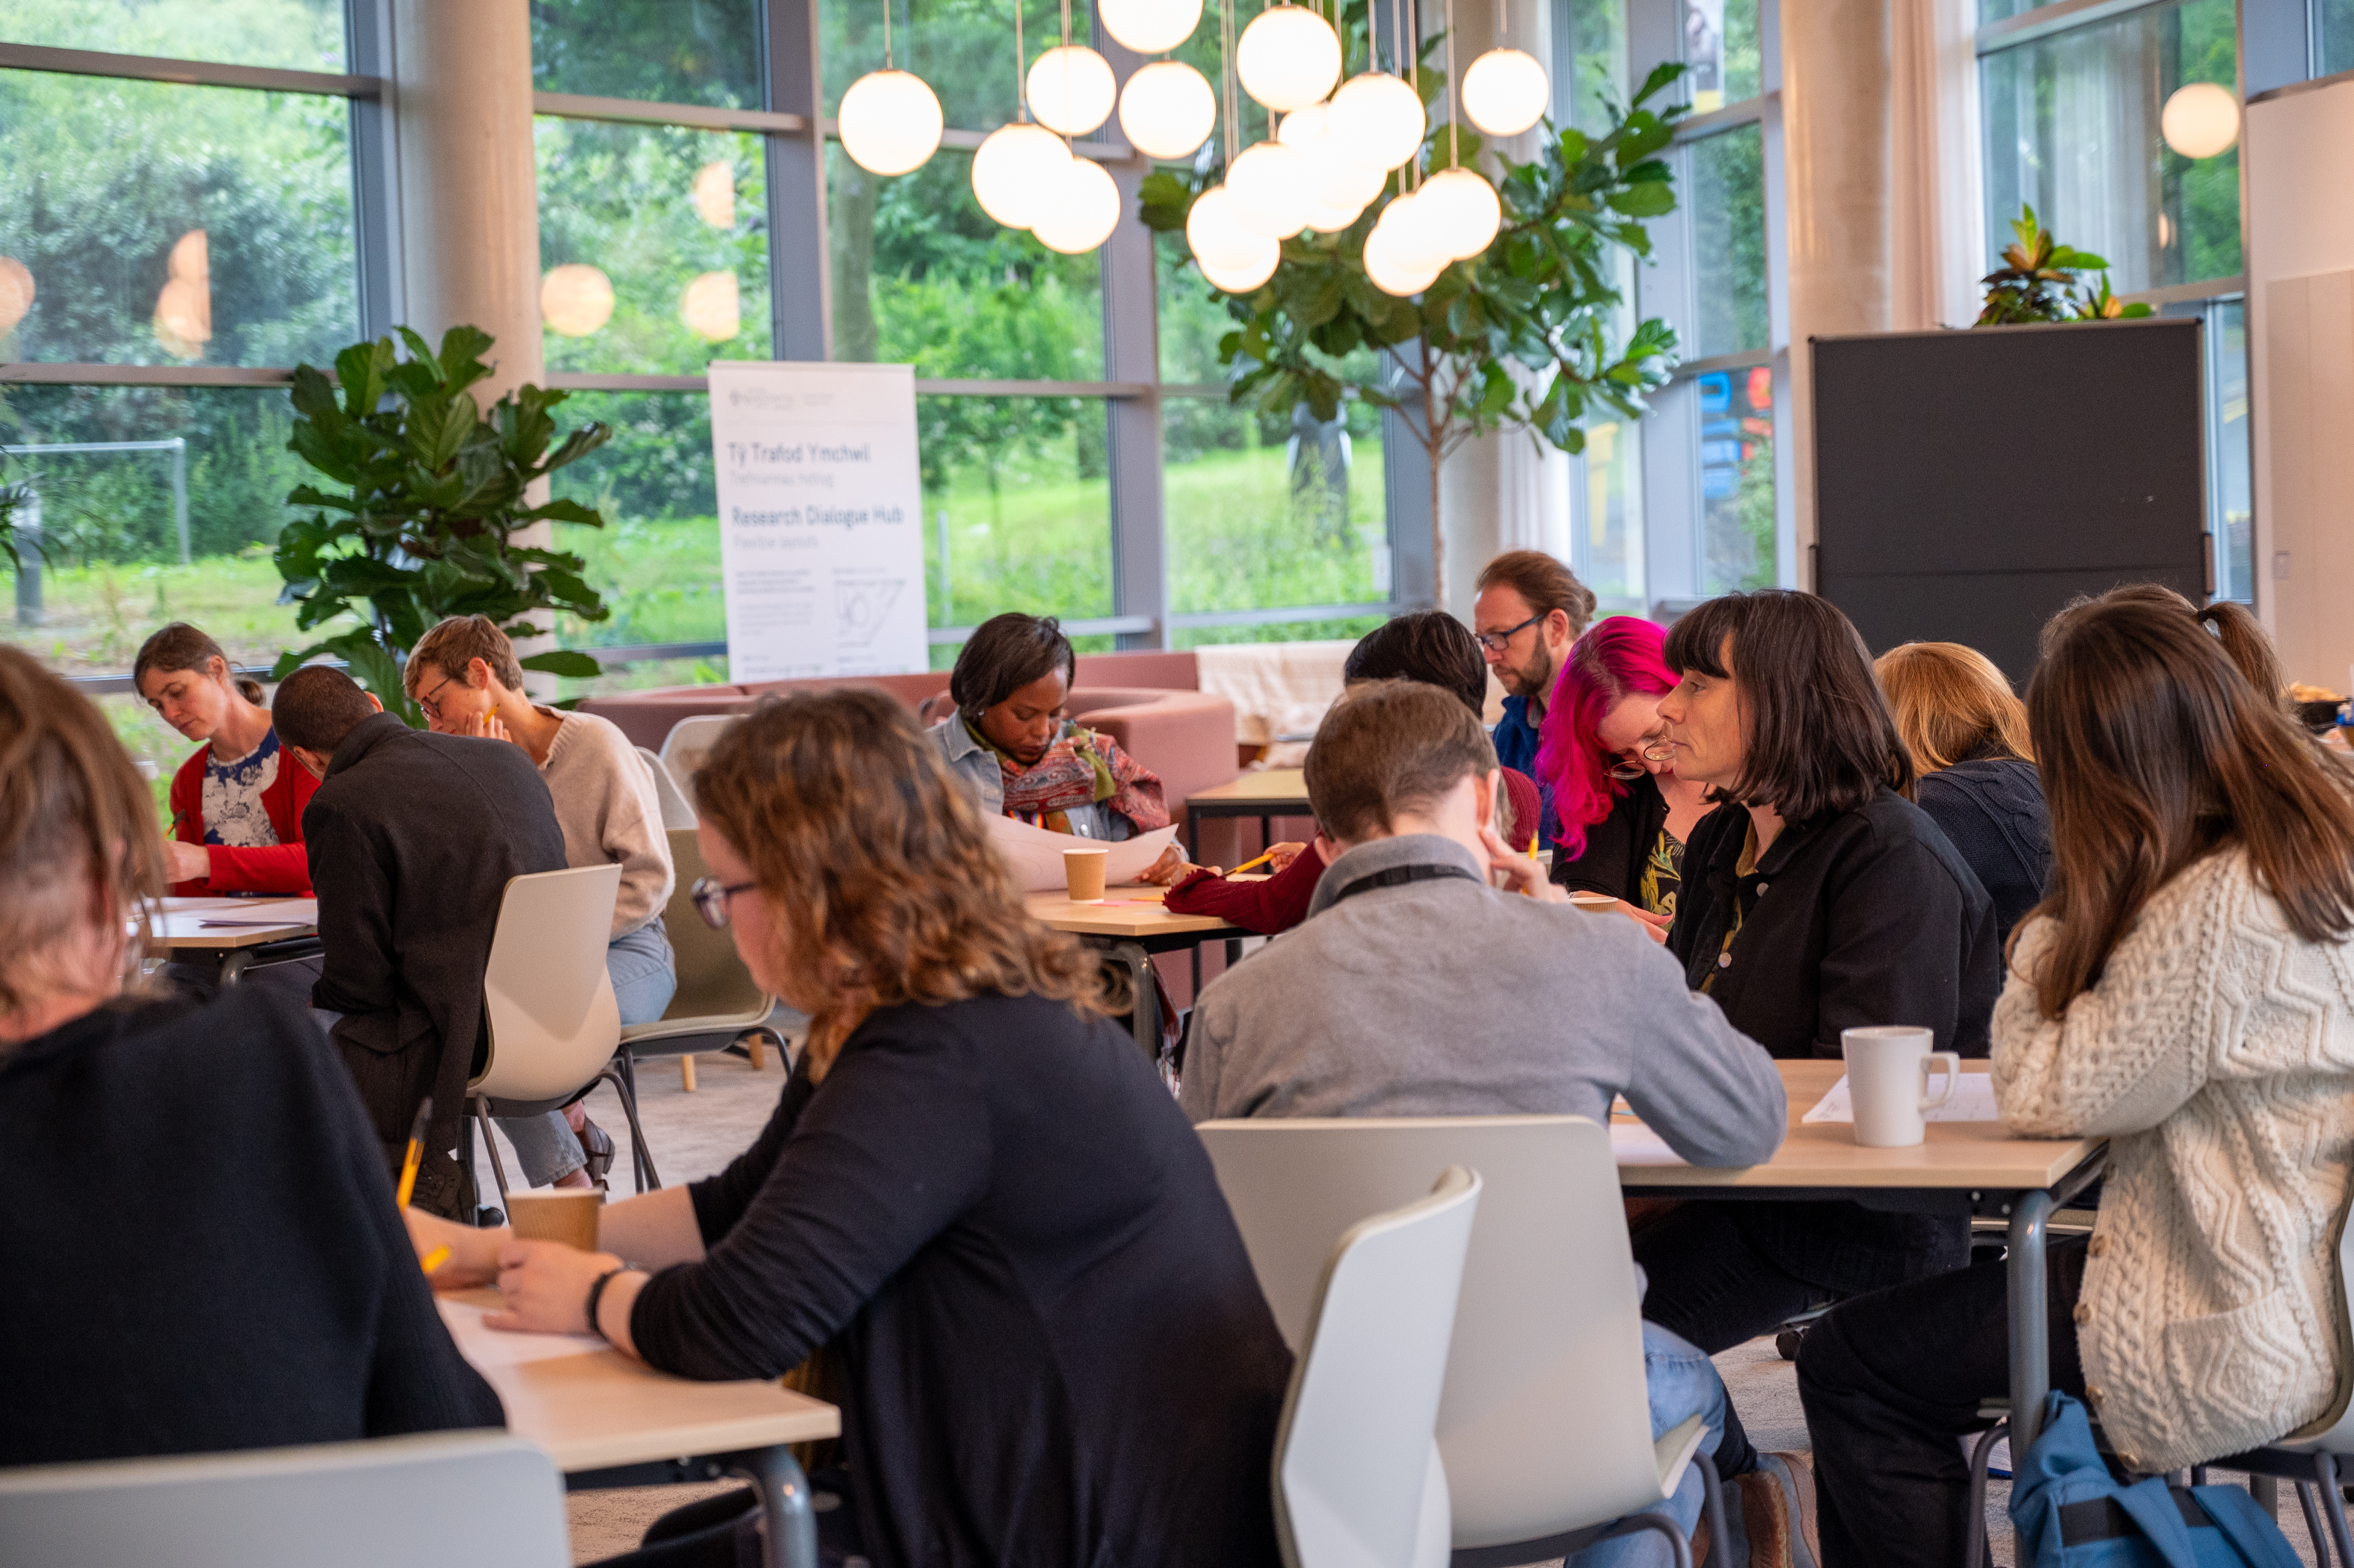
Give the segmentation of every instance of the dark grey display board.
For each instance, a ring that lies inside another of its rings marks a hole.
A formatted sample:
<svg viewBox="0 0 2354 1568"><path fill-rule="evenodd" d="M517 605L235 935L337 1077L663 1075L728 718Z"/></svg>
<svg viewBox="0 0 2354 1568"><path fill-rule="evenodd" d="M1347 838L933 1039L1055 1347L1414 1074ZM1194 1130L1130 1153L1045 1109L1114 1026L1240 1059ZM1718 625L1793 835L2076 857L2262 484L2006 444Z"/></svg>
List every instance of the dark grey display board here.
<svg viewBox="0 0 2354 1568"><path fill-rule="evenodd" d="M1852 619L1875 654L1907 640L1953 641L1980 649L2022 685L2035 664L2041 624L2072 598L2133 581L2158 581L2203 604L2210 581L2201 326L2195 318L1815 338L1813 349L1818 532L1814 587Z"/></svg>

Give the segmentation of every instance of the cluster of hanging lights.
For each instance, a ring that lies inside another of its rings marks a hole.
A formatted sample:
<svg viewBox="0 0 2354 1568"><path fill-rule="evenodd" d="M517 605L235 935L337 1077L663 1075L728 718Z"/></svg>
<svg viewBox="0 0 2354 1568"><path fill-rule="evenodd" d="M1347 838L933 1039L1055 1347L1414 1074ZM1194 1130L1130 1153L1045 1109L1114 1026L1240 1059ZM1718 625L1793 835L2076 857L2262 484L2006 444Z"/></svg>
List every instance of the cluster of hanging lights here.
<svg viewBox="0 0 2354 1568"><path fill-rule="evenodd" d="M1206 278L1225 292L1245 293L1265 283L1279 260L1281 241L1307 231L1334 233L1352 227L1397 177L1398 195L1384 205L1364 247L1364 264L1375 286L1399 298L1420 293L1449 263L1483 253L1499 231L1501 207L1490 183L1462 163L1450 109L1447 167L1424 178L1419 155L1429 124L1419 95L1407 79L1421 27L1413 0L1392 0L1394 72L1381 70L1378 36L1371 69L1343 82L1341 40L1323 15L1288 1L1267 7L1234 38L1232 0L1222 0L1222 29L1228 61L1224 106L1227 145L1240 145L1236 89L1282 120L1270 139L1243 149L1227 165L1224 181L1197 197L1187 225L1188 244ZM1499 48L1479 56L1461 80L1463 113L1494 137L1520 134L1542 118L1551 90L1542 67L1522 50ZM1447 0L1447 74L1453 78L1452 0Z"/></svg>

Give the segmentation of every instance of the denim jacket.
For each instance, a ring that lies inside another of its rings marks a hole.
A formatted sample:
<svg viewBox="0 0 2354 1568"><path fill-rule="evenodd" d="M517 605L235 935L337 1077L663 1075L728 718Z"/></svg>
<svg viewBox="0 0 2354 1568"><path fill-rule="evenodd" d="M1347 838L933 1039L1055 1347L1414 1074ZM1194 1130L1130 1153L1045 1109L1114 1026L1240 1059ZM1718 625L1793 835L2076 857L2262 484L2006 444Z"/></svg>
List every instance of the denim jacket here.
<svg viewBox="0 0 2354 1568"><path fill-rule="evenodd" d="M938 748L950 774L966 787L982 815L991 817L1004 815L1003 776L998 756L973 737L959 712L954 711L928 733ZM1133 835L1133 824L1102 803L1074 808L1066 812L1075 836L1111 842L1124 841Z"/></svg>

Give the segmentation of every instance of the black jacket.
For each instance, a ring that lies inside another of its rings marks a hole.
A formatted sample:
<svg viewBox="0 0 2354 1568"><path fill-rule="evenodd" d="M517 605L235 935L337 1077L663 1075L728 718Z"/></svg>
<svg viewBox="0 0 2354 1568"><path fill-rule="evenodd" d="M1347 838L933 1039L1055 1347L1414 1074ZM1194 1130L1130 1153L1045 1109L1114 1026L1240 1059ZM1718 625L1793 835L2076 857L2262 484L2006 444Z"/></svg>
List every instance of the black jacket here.
<svg viewBox="0 0 2354 1568"><path fill-rule="evenodd" d="M1563 859L1557 847L1551 880L1569 890L1605 894L1641 907L1643 904L1641 880L1650 854L1670 813L1668 805L1653 777L1648 775L1630 783L1602 822L1588 825L1584 851L1575 859ZM1685 867L1687 875L1693 874L1688 853Z"/></svg>
<svg viewBox="0 0 2354 1568"><path fill-rule="evenodd" d="M244 985L201 1007L182 1001L111 1005L0 1054L0 1148L6 1160L5 1202L0 1202L0 1255L20 1261L0 1298L0 1467L345 1441L410 1432L504 1425L497 1396L461 1358L440 1319L393 1202L393 1190L348 1077L310 1016L279 992Z"/></svg>
<svg viewBox="0 0 2354 1568"><path fill-rule="evenodd" d="M332 1030L391 1168L398 1168L416 1108L429 1093L436 1103L414 1201L433 1213L457 1214L461 1172L450 1152L459 1142L465 1087L482 1042L485 970L501 899L510 878L566 867L565 846L547 789L527 754L512 743L415 732L391 715L375 715L355 728L340 746L302 817L324 957L313 1004L345 1015Z"/></svg>
<svg viewBox="0 0 2354 1568"><path fill-rule="evenodd" d="M1044 998L982 997L938 1006L906 1004L875 1012L853 1033L820 1086L798 1070L752 1150L690 1191L707 1257L659 1273L635 1300L630 1330L650 1364L697 1379L772 1378L826 1346L867 1554L881 1568L944 1568L1019 1563L1036 1568L1095 1568L1106 1564L1272 1568L1277 1559L1268 1477L1273 1437L1290 1364L1203 1146L1144 1057L1112 1024Z"/></svg>
<svg viewBox="0 0 2354 1568"><path fill-rule="evenodd" d="M1749 879L1734 876L1752 819L1738 807L1714 811L1696 829L1686 851L1682 891L1670 944L1695 991L1715 975L1710 992L1734 1024L1779 1058L1840 1057L1843 1029L1869 1025L1916 1025L1934 1030L1936 1049L1984 1057L2002 970L1992 903L1974 874L1927 814L1886 788L1861 810L1784 827ZM1872 1212L1851 1203L1768 1202L1742 1206L1742 1221L1754 1245L1784 1271L1835 1293L1877 1288L1959 1266L1968 1259L1966 1219ZM1745 913L1729 952L1722 948L1736 898Z"/></svg>
<svg viewBox="0 0 2354 1568"><path fill-rule="evenodd" d="M2033 763L2009 758L1966 761L1925 776L1918 784L1919 806L1934 820L1989 895L1995 908L1999 948L2025 913L2042 898L2051 859L2049 816L2038 772Z"/></svg>

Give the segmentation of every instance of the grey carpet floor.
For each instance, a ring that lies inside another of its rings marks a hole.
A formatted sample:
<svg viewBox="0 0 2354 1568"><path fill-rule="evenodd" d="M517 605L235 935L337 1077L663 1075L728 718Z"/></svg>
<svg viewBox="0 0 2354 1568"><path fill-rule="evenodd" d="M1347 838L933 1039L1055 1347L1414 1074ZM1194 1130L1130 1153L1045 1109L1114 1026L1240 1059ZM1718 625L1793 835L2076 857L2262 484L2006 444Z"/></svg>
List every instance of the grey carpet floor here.
<svg viewBox="0 0 2354 1568"><path fill-rule="evenodd" d="M749 1145L774 1110L785 1077L772 1054L764 1071L756 1071L738 1058L714 1055L697 1058L698 1091L685 1094L676 1065L662 1061L640 1067L639 1111L663 1182L670 1186L715 1173ZM1761 1450L1804 1450L1808 1445L1792 1366L1778 1356L1770 1340L1759 1340L1715 1357L1755 1445ZM642 1489L572 1494L569 1502L574 1563L588 1563L634 1548L646 1527L665 1511L726 1489L726 1486ZM617 1199L629 1192L626 1121L610 1089L592 1096L590 1115L623 1145L612 1184ZM2006 1482L1991 1487L1987 1511L1995 1560L1999 1568L2014 1564ZM2317 1563L2292 1491L2285 1488L2282 1524L2303 1563Z"/></svg>

